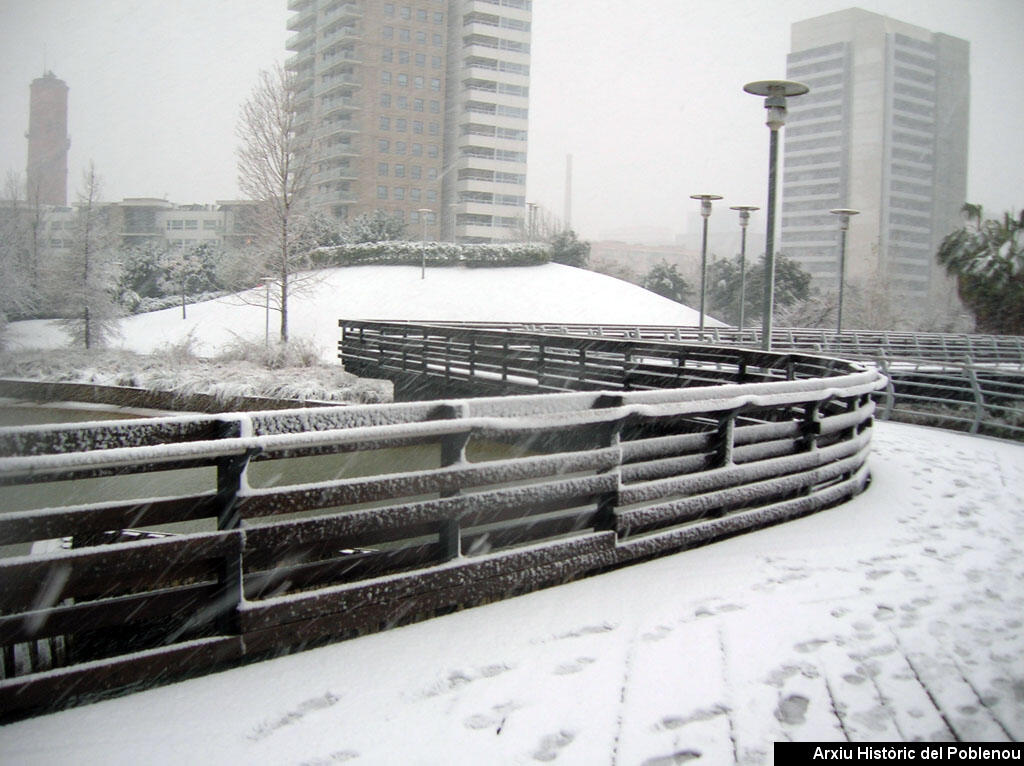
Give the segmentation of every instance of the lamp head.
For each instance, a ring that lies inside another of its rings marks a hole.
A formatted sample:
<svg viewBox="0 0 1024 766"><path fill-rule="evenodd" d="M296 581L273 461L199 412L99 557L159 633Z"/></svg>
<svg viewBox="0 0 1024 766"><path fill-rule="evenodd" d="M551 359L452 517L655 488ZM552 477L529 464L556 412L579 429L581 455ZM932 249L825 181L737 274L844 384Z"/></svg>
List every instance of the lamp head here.
<svg viewBox="0 0 1024 766"><path fill-rule="evenodd" d="M809 87L800 82L780 80L765 80L748 83L744 87L744 91L751 94L765 96L766 124L772 130L777 130L785 124L786 110L786 97L803 95L809 91Z"/></svg>
<svg viewBox="0 0 1024 766"><path fill-rule="evenodd" d="M740 226L746 228L749 224L750 215L751 211L759 210L760 208L756 206L741 205L739 206L731 206L730 209L735 210L739 212Z"/></svg>
<svg viewBox="0 0 1024 766"><path fill-rule="evenodd" d="M722 199L722 196L714 194L697 194L691 195L691 199L696 199L701 201L701 215L706 218L710 216L712 208L711 202L714 200L718 200Z"/></svg>

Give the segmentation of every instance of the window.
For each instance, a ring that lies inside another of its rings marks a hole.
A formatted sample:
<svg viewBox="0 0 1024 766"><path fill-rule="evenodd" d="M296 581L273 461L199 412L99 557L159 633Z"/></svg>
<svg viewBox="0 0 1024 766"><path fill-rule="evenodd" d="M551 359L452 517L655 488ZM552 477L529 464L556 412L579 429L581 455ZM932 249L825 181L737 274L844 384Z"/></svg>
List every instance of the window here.
<svg viewBox="0 0 1024 766"><path fill-rule="evenodd" d="M439 105L439 101L435 100L430 100L430 112L434 114L439 114L440 112Z"/></svg>
<svg viewBox="0 0 1024 766"><path fill-rule="evenodd" d="M418 52L415 56L415 65L421 67L425 67L426 63L426 55Z"/></svg>
<svg viewBox="0 0 1024 766"><path fill-rule="evenodd" d="M393 62L393 48L382 48L381 59L384 62Z"/></svg>
<svg viewBox="0 0 1024 766"><path fill-rule="evenodd" d="M426 45L427 41L427 37L425 31L416 31L416 42L419 44Z"/></svg>
<svg viewBox="0 0 1024 766"><path fill-rule="evenodd" d="M423 89L424 85L424 76L414 76L414 87L418 89Z"/></svg>
<svg viewBox="0 0 1024 766"><path fill-rule="evenodd" d="M410 61L410 55L409 51L405 50L400 50L398 56L399 64L404 65L408 65Z"/></svg>
<svg viewBox="0 0 1024 766"><path fill-rule="evenodd" d="M407 20L411 19L411 8L408 6L402 6L399 10L400 18Z"/></svg>
<svg viewBox="0 0 1024 766"><path fill-rule="evenodd" d="M428 17L427 11L424 9L417 9L416 14L417 21L426 22Z"/></svg>
<svg viewBox="0 0 1024 766"><path fill-rule="evenodd" d="M384 3L384 12L386 16L395 16L395 3Z"/></svg>
<svg viewBox="0 0 1024 766"><path fill-rule="evenodd" d="M415 98L413 102L413 110L419 112L424 112L424 99L420 98Z"/></svg>
<svg viewBox="0 0 1024 766"><path fill-rule="evenodd" d="M441 91L441 83L440 78L430 78L430 86L431 90L436 91Z"/></svg>
<svg viewBox="0 0 1024 766"><path fill-rule="evenodd" d="M403 87L408 87L408 74L399 74L397 77L397 82L398 86Z"/></svg>
<svg viewBox="0 0 1024 766"><path fill-rule="evenodd" d="M438 169L435 167L430 167L427 171L427 176L428 180L436 180L438 176Z"/></svg>
<svg viewBox="0 0 1024 766"><path fill-rule="evenodd" d="M421 166L417 165L411 165L409 168L409 174L411 178L416 179L420 179L422 170Z"/></svg>
<svg viewBox="0 0 1024 766"><path fill-rule="evenodd" d="M427 147L428 150L427 153L429 157L433 158L437 158L439 155L439 150L438 145L432 144ZM522 161L525 162L525 154Z"/></svg>
<svg viewBox="0 0 1024 766"><path fill-rule="evenodd" d="M397 105L399 109L407 110L409 102L408 101L408 97L404 96L397 96Z"/></svg>
<svg viewBox="0 0 1024 766"><path fill-rule="evenodd" d="M432 45L436 47L442 47L442 35L433 32L432 37Z"/></svg>
<svg viewBox="0 0 1024 766"><path fill-rule="evenodd" d="M419 201L421 198L421 190L418 188L410 188L409 193L410 199L414 201Z"/></svg>
<svg viewBox="0 0 1024 766"><path fill-rule="evenodd" d="M409 29L399 29L399 40L402 42L410 42L411 38L410 31Z"/></svg>
<svg viewBox="0 0 1024 766"><path fill-rule="evenodd" d="M390 108L392 101L390 93L382 93L380 96L380 105L386 108Z"/></svg>
<svg viewBox="0 0 1024 766"><path fill-rule="evenodd" d="M407 120L403 118L397 118L395 122L395 127L396 131L403 132L407 132Z"/></svg>
<svg viewBox="0 0 1024 766"><path fill-rule="evenodd" d="M387 162L379 162L377 166L378 172L378 176L387 176L389 172L389 166Z"/></svg>
<svg viewBox="0 0 1024 766"><path fill-rule="evenodd" d="M393 190L393 198L396 200L405 200L405 187L395 187Z"/></svg>
<svg viewBox="0 0 1024 766"><path fill-rule="evenodd" d="M394 35L394 28L391 26L383 26L381 30L382 36L385 39L393 39Z"/></svg>
<svg viewBox="0 0 1024 766"><path fill-rule="evenodd" d="M413 143L411 147L411 154L414 156L421 156L423 152L422 144L418 143Z"/></svg>
<svg viewBox="0 0 1024 766"><path fill-rule="evenodd" d="M414 134L423 134L423 122L419 120L414 120L412 124Z"/></svg>
<svg viewBox="0 0 1024 766"><path fill-rule="evenodd" d="M443 12L433 12L433 23L438 24L442 24L443 22L444 16Z"/></svg>
<svg viewBox="0 0 1024 766"><path fill-rule="evenodd" d="M435 202L437 199L437 194L435 190L427 190L426 194L426 198L428 202Z"/></svg>
<svg viewBox="0 0 1024 766"><path fill-rule="evenodd" d="M395 153L403 156L406 152L406 143L403 141L395 141Z"/></svg>
<svg viewBox="0 0 1024 766"><path fill-rule="evenodd" d="M377 190L377 198L384 200L388 199L388 187L383 185L378 185Z"/></svg>
<svg viewBox="0 0 1024 766"><path fill-rule="evenodd" d="M391 84L392 79L391 72L387 71L381 71L380 78L381 84L387 86Z"/></svg>
<svg viewBox="0 0 1024 766"><path fill-rule="evenodd" d="M204 230L215 230L218 226L218 222L215 220L208 219L203 221L203 226Z"/></svg>
<svg viewBox="0 0 1024 766"><path fill-rule="evenodd" d="M430 134L435 136L439 135L439 123L435 121L429 122L429 130Z"/></svg>
<svg viewBox="0 0 1024 766"><path fill-rule="evenodd" d="M390 148L390 142L386 139L378 139L378 152L383 153L388 153Z"/></svg>
<svg viewBox="0 0 1024 766"><path fill-rule="evenodd" d="M401 164L396 164L394 168L394 173L395 177L405 177L405 165Z"/></svg>
<svg viewBox="0 0 1024 766"><path fill-rule="evenodd" d="M184 228L184 222L178 218L174 220L168 220L167 228L169 229L180 230Z"/></svg>
<svg viewBox="0 0 1024 766"><path fill-rule="evenodd" d="M390 118L386 116L381 116L379 119L379 130L390 130Z"/></svg>

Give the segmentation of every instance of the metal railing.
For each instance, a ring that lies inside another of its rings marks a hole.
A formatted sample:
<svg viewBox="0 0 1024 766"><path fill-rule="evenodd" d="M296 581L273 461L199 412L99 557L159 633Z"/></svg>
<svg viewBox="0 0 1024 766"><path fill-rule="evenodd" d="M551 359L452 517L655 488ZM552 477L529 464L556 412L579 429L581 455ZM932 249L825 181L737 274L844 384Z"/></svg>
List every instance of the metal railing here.
<svg viewBox="0 0 1024 766"><path fill-rule="evenodd" d="M97 694L187 676L515 594L811 513L859 493L865 485L875 392L886 383L879 371L858 364L801 354L570 338L557 345L533 337L493 338L486 331L467 337L363 323L346 325L347 354L361 333L363 364L403 365L417 375L490 387L530 382L536 392L570 379L602 390L0 429L0 482L6 507L0 517L0 544L17 554L0 560L0 645L3 651L0 709L8 718L60 706ZM89 502L69 490L104 480L112 496ZM13 548L68 538L75 547L31 554ZM61 503L31 497L49 487L66 490ZM174 492L153 497L155 481L173 475ZM136 529L135 541L109 543L111 530ZM376 468L349 462L373 454L382 457ZM167 538L146 533L177 531Z"/></svg>

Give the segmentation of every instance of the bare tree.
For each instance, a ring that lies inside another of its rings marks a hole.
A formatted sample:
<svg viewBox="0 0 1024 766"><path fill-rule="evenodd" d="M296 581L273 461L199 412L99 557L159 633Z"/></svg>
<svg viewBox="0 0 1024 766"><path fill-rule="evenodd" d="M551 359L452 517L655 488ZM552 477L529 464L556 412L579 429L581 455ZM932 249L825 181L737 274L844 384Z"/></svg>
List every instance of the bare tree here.
<svg viewBox="0 0 1024 766"><path fill-rule="evenodd" d="M263 256L252 268L273 273L277 286L277 307L280 312L280 337L282 342L288 341L288 298L296 272L303 266L307 251L304 246L305 209L310 185L311 165L311 139L301 122L297 99L297 84L295 76L278 65L271 71L262 71L257 85L243 107L237 133L241 143L238 152L239 185L245 195L259 203L261 210L257 223Z"/></svg>
<svg viewBox="0 0 1024 766"><path fill-rule="evenodd" d="M31 313L36 306L36 297L32 286L31 273L32 233L29 207L20 199L21 183L17 174L9 172L5 180L3 191L4 198L0 204L0 334L9 316Z"/></svg>
<svg viewBox="0 0 1024 766"><path fill-rule="evenodd" d="M111 233L107 219L108 212L100 202L101 181L91 162L83 176L82 187L78 194L71 249L58 272L55 287L61 297L64 318L62 324L71 334L73 343L82 345L88 349L102 346L117 333L121 312L116 300L117 271L116 252L116 240Z"/></svg>

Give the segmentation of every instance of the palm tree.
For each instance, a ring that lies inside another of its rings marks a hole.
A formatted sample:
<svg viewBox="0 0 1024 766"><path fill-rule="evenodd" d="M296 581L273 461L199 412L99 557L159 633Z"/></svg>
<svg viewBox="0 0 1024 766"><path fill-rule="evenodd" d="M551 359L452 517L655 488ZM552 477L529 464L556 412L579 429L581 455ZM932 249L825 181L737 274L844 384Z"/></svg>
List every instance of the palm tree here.
<svg viewBox="0 0 1024 766"><path fill-rule="evenodd" d="M985 219L981 205L966 203L961 210L965 220L964 226L946 236L938 249L937 258L949 274L957 279L959 296L975 315L979 330L997 333L1024 334L1024 209L1017 214L1005 212L1001 219Z"/></svg>

